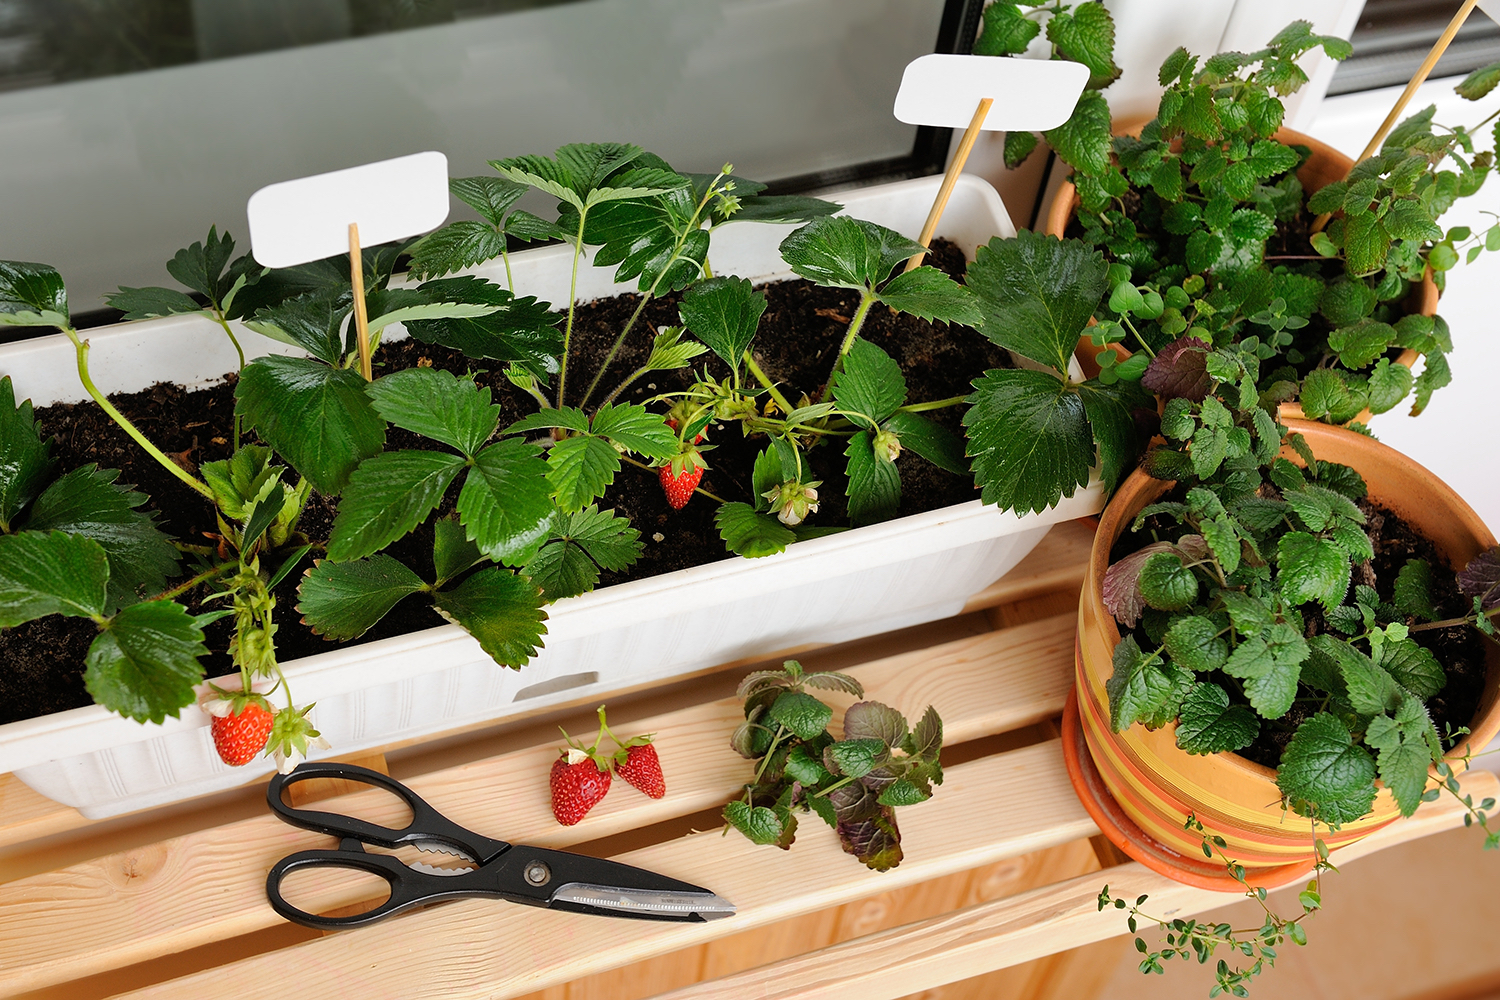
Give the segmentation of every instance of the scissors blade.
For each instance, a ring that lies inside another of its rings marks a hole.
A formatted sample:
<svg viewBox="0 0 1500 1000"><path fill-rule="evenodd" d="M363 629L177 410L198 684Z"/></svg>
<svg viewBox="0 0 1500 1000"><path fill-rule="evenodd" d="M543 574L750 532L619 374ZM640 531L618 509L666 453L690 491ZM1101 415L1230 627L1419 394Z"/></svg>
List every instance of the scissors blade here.
<svg viewBox="0 0 1500 1000"><path fill-rule="evenodd" d="M734 905L710 890L624 863L565 852L515 845L487 868L495 869L502 895L515 901L562 910L608 916L675 921L706 921L734 915Z"/></svg>

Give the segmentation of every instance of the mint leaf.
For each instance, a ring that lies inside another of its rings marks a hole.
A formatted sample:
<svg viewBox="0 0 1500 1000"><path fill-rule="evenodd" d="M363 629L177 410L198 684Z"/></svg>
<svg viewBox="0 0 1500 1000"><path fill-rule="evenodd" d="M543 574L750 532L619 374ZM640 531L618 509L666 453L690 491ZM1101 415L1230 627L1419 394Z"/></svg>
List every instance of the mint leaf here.
<svg viewBox="0 0 1500 1000"><path fill-rule="evenodd" d="M1064 373L1079 337L1107 289L1107 266L1101 254L1080 240L1059 240L1023 230L1013 239L995 238L979 249L975 260L968 266L966 285L977 296L983 317L982 333L995 344Z"/></svg>
<svg viewBox="0 0 1500 1000"><path fill-rule="evenodd" d="M1368 793L1365 809L1373 800L1376 763L1363 748L1354 745L1346 726L1334 715L1322 711L1306 721L1299 727L1284 751L1277 774L1277 786L1294 804L1306 803L1316 815L1320 806L1334 806L1342 817L1349 811L1343 800L1359 801Z"/></svg>
<svg viewBox="0 0 1500 1000"><path fill-rule="evenodd" d="M270 355L253 360L242 369L236 388L237 410L260 436L323 494L339 494L360 462L379 452L384 443L385 426L365 392L366 383L357 371L330 367L313 360Z"/></svg>
<svg viewBox="0 0 1500 1000"><path fill-rule="evenodd" d="M1446 676L1443 668L1431 652L1411 639L1404 639L1396 641L1387 640L1382 646L1379 664L1397 683L1424 701L1432 697L1446 685Z"/></svg>
<svg viewBox="0 0 1500 1000"><path fill-rule="evenodd" d="M723 814L726 821L755 844L762 846L779 845L783 834L783 825L776 813L770 808L762 806L753 807L742 801L736 800L726 804Z"/></svg>
<svg viewBox="0 0 1500 1000"><path fill-rule="evenodd" d="M1071 12L1064 11L1053 15L1047 26L1047 36L1064 58L1087 66L1090 71L1089 88L1096 90L1106 88L1121 75L1121 70L1112 59L1115 40L1115 25L1103 2L1086 3L1075 5Z"/></svg>
<svg viewBox="0 0 1500 1000"><path fill-rule="evenodd" d="M1355 711L1365 715L1376 715L1395 710L1406 695L1388 672L1347 643L1325 634L1313 637L1309 642L1311 649L1332 661L1337 668L1347 690L1348 698Z"/></svg>
<svg viewBox="0 0 1500 1000"><path fill-rule="evenodd" d="M180 556L166 535L157 527L153 515L139 510L149 497L117 486L119 471L86 466L58 478L37 498L23 525L29 531L60 531L94 540L105 550L109 565L108 607L116 607L164 590L169 579L177 574Z"/></svg>
<svg viewBox="0 0 1500 1000"><path fill-rule="evenodd" d="M1148 365L1141 381L1146 388L1165 399L1183 399L1201 403L1212 389L1214 383L1207 373L1207 358L1212 349L1211 345L1197 337L1183 336L1160 350Z"/></svg>
<svg viewBox="0 0 1500 1000"><path fill-rule="evenodd" d="M1500 605L1500 546L1475 555L1457 575L1457 584L1461 593L1468 598L1478 599L1483 610L1490 610Z"/></svg>
<svg viewBox="0 0 1500 1000"><path fill-rule="evenodd" d="M959 475L969 475L969 464L964 452L965 447L963 438L949 429L915 413L898 411L886 418L884 427L897 435L902 447L910 450L929 462L949 472Z"/></svg>
<svg viewBox="0 0 1500 1000"><path fill-rule="evenodd" d="M106 296L106 302L110 307L124 312L123 321L127 322L148 318L202 312L204 308L187 295L179 291L160 287L133 287L121 286L118 291Z"/></svg>
<svg viewBox="0 0 1500 1000"><path fill-rule="evenodd" d="M1190 607L1195 603L1199 592L1199 582L1192 570L1186 568L1177 554L1170 552L1156 552L1148 557L1142 564L1136 584L1146 602L1152 607L1166 611L1176 611ZM1196 621L1204 622L1208 620L1188 618L1179 622ZM1213 669L1207 667L1193 669Z"/></svg>
<svg viewBox="0 0 1500 1000"><path fill-rule="evenodd" d="M493 283L471 275L427 281L417 290L436 301L480 304L488 310L483 315L465 316L413 317L403 322L413 339L458 350L468 357L513 363L545 382L558 370L563 338L557 326L559 317L550 311L550 305L529 296L520 298Z"/></svg>
<svg viewBox="0 0 1500 1000"><path fill-rule="evenodd" d="M1229 669L1225 659L1229 656L1228 644L1218 635L1220 631L1210 619L1200 616L1185 616L1175 620L1164 636L1163 643L1173 662L1199 673L1209 672L1222 667ZM1166 556L1174 562L1176 556Z"/></svg>
<svg viewBox="0 0 1500 1000"><path fill-rule="evenodd" d="M1029 44L1041 32L1041 26L1037 21L1026 18L1015 3L1010 0L999 0L984 7L982 29L972 48L972 54L993 56L1016 55L1025 52Z"/></svg>
<svg viewBox="0 0 1500 1000"><path fill-rule="evenodd" d="M345 353L342 326L351 309L347 296L327 293L312 293L291 298L257 312L244 322L248 328L264 336L301 348L329 365L338 365Z"/></svg>
<svg viewBox="0 0 1500 1000"><path fill-rule="evenodd" d="M30 400L16 404L11 376L0 377L0 532L8 532L20 513L46 486L51 470L50 443L42 440Z"/></svg>
<svg viewBox="0 0 1500 1000"><path fill-rule="evenodd" d="M49 265L17 261L0 261L0 326L44 326L67 327L71 326L64 282L59 272Z"/></svg>
<svg viewBox="0 0 1500 1000"><path fill-rule="evenodd" d="M639 541L639 533L626 518L617 516L612 510L600 511L594 504L578 512L557 515L545 544L526 564L525 572L541 589L548 602L591 591L597 583L600 569L619 571L634 563L645 546Z"/></svg>
<svg viewBox="0 0 1500 1000"><path fill-rule="evenodd" d="M202 629L182 606L168 599L128 605L108 621L91 645L86 658L85 687L96 702L136 722L159 723L194 701L194 685L202 680L204 671L198 659L209 652L203 641Z"/></svg>
<svg viewBox="0 0 1500 1000"><path fill-rule="evenodd" d="M689 331L724 361L733 372L738 370L743 356L754 336L767 304L765 295L755 291L747 279L725 276L719 276L697 283L683 294L679 307L680 318Z"/></svg>
<svg viewBox="0 0 1500 1000"><path fill-rule="evenodd" d="M1231 705L1228 694L1217 684L1200 682L1195 684L1183 701L1176 733L1176 745L1187 753L1201 755L1237 750L1252 744L1259 732L1259 721L1251 711L1242 705Z"/></svg>
<svg viewBox="0 0 1500 1000"><path fill-rule="evenodd" d="M1401 613L1432 621L1439 617L1431 596L1431 567L1424 559L1408 559L1399 572L1393 588L1393 601Z"/></svg>
<svg viewBox="0 0 1500 1000"><path fill-rule="evenodd" d="M832 717L832 709L817 698L804 692L784 691L776 699L767 712L767 717L772 721L780 724L803 740L812 740L823 733Z"/></svg>
<svg viewBox="0 0 1500 1000"><path fill-rule="evenodd" d="M860 701L846 709L843 726L843 732L845 740L868 739L876 740L893 749L901 746L909 733L905 717L898 711L882 703L871 701Z"/></svg>
<svg viewBox="0 0 1500 1000"><path fill-rule="evenodd" d="M1086 177L1097 176L1107 172L1110 165L1111 140L1109 104L1097 90L1086 90L1080 97L1070 117L1060 126L1043 132L1044 137L1061 159Z"/></svg>
<svg viewBox="0 0 1500 1000"><path fill-rule="evenodd" d="M1006 509L1038 512L1056 504L1062 496L1072 497L1078 486L1087 485L1094 448L1083 400L1060 379L1048 373L1021 369L996 369L976 380L963 421L968 431L968 450L984 502Z"/></svg>
<svg viewBox="0 0 1500 1000"><path fill-rule="evenodd" d="M383 618L402 599L427 587L415 573L392 557L382 553L369 558L337 563L329 560L319 560L299 584L297 608L306 624L316 633L332 640L345 641L359 637Z"/></svg>
<svg viewBox="0 0 1500 1000"><path fill-rule="evenodd" d="M1359 369L1367 366L1384 353L1398 338L1395 329L1389 325L1366 318L1353 326L1336 329L1328 335L1329 347L1337 353L1342 364L1351 369Z"/></svg>
<svg viewBox="0 0 1500 1000"><path fill-rule="evenodd" d="M1351 570L1349 558L1337 544L1302 532L1289 532L1278 541L1278 579L1285 599L1290 606L1316 600L1329 610L1341 604L1349 586Z"/></svg>
<svg viewBox="0 0 1500 1000"><path fill-rule="evenodd" d="M831 393L846 416L858 426L874 429L906 402L907 387L899 365L881 348L865 340L856 339L844 360L844 368L834 373L830 386Z"/></svg>
<svg viewBox="0 0 1500 1000"><path fill-rule="evenodd" d="M874 451L872 431L864 430L854 434L846 448L848 486L848 516L855 527L891 519L896 516L900 504L901 486L899 473L893 461Z"/></svg>
<svg viewBox="0 0 1500 1000"><path fill-rule="evenodd" d="M463 457L441 452L403 450L380 454L362 463L351 478L335 519L328 546L328 557L336 562L345 562L371 555L408 534L437 507L447 489L465 465Z"/></svg>
<svg viewBox="0 0 1500 1000"><path fill-rule="evenodd" d="M57 531L44 532L39 531L0 536L0 628L8 628L52 614L79 617L98 617L105 611L109 569L106 551L94 540Z"/></svg>
<svg viewBox="0 0 1500 1000"><path fill-rule="evenodd" d="M830 744L824 751L824 764L831 773L857 778L862 777L888 761L890 756L889 749L881 740L870 738L852 738Z"/></svg>
<svg viewBox="0 0 1500 1000"><path fill-rule="evenodd" d="M1173 680L1163 670L1160 655L1143 653L1133 635L1126 635L1113 652L1113 673L1106 686L1110 703L1111 725L1113 732L1122 732L1135 722L1153 715L1173 692Z"/></svg>
<svg viewBox="0 0 1500 1000"><path fill-rule="evenodd" d="M546 537L552 517L550 469L540 457L540 446L516 439L507 439L485 448L475 457L457 502L457 511L470 539L491 559L511 566L520 565L532 557Z"/></svg>
<svg viewBox="0 0 1500 1000"><path fill-rule="evenodd" d="M796 539L796 535L773 516L758 512L747 503L731 502L720 506L715 514L716 526L729 551L748 558L757 558L781 552Z"/></svg>
<svg viewBox="0 0 1500 1000"><path fill-rule="evenodd" d="M401 428L448 445L471 458L498 428L500 406L491 403L491 389L478 387L471 378L461 379L442 369L414 367L388 375L369 383L366 390L381 417Z"/></svg>
<svg viewBox="0 0 1500 1000"><path fill-rule="evenodd" d="M899 273L883 286L878 295L879 301L897 310L931 322L954 323L975 327L982 323L983 315L972 292L935 267L924 265L907 272Z"/></svg>
<svg viewBox="0 0 1500 1000"><path fill-rule="evenodd" d="M781 256L796 274L819 285L867 289L884 280L894 267L925 248L890 229L865 221L842 216L824 216L789 234L780 245Z"/></svg>
<svg viewBox="0 0 1500 1000"><path fill-rule="evenodd" d="M436 593L433 598L436 608L443 617L467 630L498 665L518 668L525 665L536 652L546 632L541 592L532 582L512 572L489 566L476 572L454 588Z"/></svg>
<svg viewBox="0 0 1500 1000"><path fill-rule="evenodd" d="M1378 757L1378 768L1380 779L1391 792L1403 816L1411 817L1419 806L1428 781L1428 769L1432 762L1432 755L1421 742L1408 742L1380 750Z"/></svg>
<svg viewBox="0 0 1500 1000"><path fill-rule="evenodd" d="M892 807L880 805L874 792L862 783L857 782L834 790L827 796L833 804L837 822L836 831L843 849L873 870L885 871L898 865L903 857L899 832Z"/></svg>
<svg viewBox="0 0 1500 1000"><path fill-rule="evenodd" d="M589 435L571 437L554 443L547 454L548 478L559 507L566 512L581 510L606 491L620 467L619 454L607 440Z"/></svg>
<svg viewBox="0 0 1500 1000"><path fill-rule="evenodd" d="M1372 414L1388 412L1401 402L1411 390L1414 380L1411 370L1403 365L1391 363L1387 358L1381 358L1369 376L1368 384L1369 394L1369 408Z"/></svg>

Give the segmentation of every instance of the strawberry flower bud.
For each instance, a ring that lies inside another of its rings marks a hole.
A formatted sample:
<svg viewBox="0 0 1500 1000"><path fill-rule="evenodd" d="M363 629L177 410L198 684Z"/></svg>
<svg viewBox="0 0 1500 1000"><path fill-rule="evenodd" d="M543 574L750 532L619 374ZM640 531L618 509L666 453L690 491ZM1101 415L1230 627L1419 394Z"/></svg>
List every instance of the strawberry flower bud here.
<svg viewBox="0 0 1500 1000"><path fill-rule="evenodd" d="M819 508L817 487L821 482L815 482L804 484L796 480L788 480L779 486L765 492L763 496L770 504L772 510L783 524L789 526L797 526L811 513L815 513Z"/></svg>
<svg viewBox="0 0 1500 1000"><path fill-rule="evenodd" d="M877 456L893 463L899 456L901 452L901 446L898 436L891 431L882 429L875 436L872 443L874 452Z"/></svg>

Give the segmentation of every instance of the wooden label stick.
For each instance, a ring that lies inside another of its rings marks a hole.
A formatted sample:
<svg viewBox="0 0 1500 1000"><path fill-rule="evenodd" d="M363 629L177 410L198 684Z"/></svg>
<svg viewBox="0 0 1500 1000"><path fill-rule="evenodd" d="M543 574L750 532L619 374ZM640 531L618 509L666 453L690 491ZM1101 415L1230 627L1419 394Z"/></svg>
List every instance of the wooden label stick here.
<svg viewBox="0 0 1500 1000"><path fill-rule="evenodd" d="M967 126L947 169L917 242L928 248L980 131L1045 131L1061 125L1071 116L1090 74L1084 65L1064 60L1044 60L949 54L928 54L907 65L893 109L894 116L903 123L952 128ZM907 259L906 271L919 267L925 257L926 250Z"/></svg>
<svg viewBox="0 0 1500 1000"><path fill-rule="evenodd" d="M366 381L373 380L372 359L365 299L359 231L357 223L350 223L348 228L349 253L353 302L353 316L361 372Z"/></svg>
<svg viewBox="0 0 1500 1000"><path fill-rule="evenodd" d="M1437 40L1375 133L1359 156L1353 161L1357 164L1371 157L1380 147L1411 99L1424 82L1476 5L1479 0L1465 0ZM1322 231L1331 217L1331 213L1323 213L1315 219L1312 229L1314 234Z"/></svg>
<svg viewBox="0 0 1500 1000"><path fill-rule="evenodd" d="M945 173L943 181L917 241L924 246L928 247L958 178L967 160L993 102L993 98L987 97L980 100L973 117L960 142ZM910 271L921 265L927 251L912 255L906 263L904 270Z"/></svg>

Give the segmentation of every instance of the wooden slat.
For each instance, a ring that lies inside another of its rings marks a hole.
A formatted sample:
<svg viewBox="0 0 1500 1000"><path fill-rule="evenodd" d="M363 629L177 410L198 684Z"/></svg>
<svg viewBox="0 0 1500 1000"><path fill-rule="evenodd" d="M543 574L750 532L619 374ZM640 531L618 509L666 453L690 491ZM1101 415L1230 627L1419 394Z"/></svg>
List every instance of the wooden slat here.
<svg viewBox="0 0 1500 1000"><path fill-rule="evenodd" d="M1236 895L1193 888L1171 881L1131 861L1101 875L1090 874L1012 898L983 904L808 954L792 960L676 990L655 999L659 1000L888 1000L1126 933L1119 910L1098 911L1096 896L1106 881L1113 895L1126 899L1149 893L1151 911L1164 916L1186 916L1232 903ZM1448 796L1422 807L1413 818L1398 822L1338 852L1333 860L1340 865L1389 847L1461 825L1465 809ZM1500 784L1490 772L1479 771L1463 776L1463 789L1478 799L1500 793Z"/></svg>
<svg viewBox="0 0 1500 1000"><path fill-rule="evenodd" d="M1050 741L952 767L941 790L931 801L904 810L901 820L906 857L899 867L885 873L870 872L839 850L833 831L812 819L800 825L796 847L785 854L713 830L618 856L619 860L710 888L735 902L740 911L731 919L709 923L621 925L608 919L514 906L491 900L463 900L132 993L132 997L197 998L210 994L217 983L234 982L239 999L282 997L287 969L295 969L299 993L413 1000L427 998L500 1000L733 933L1093 835L1096 831L1068 782L1058 741Z"/></svg>
<svg viewBox="0 0 1500 1000"><path fill-rule="evenodd" d="M1057 524L1026 558L1004 577L972 598L964 609L965 613L1036 597L1051 590L1077 591L1081 585L1087 556L1094 532L1093 518ZM35 839L86 827L93 823L74 808L50 801L27 787L11 774L0 774L0 849ZM369 753L387 753L412 741L373 748ZM549 712L584 702L547 706ZM526 716L512 716L507 722L519 721Z"/></svg>
<svg viewBox="0 0 1500 1000"><path fill-rule="evenodd" d="M0 885L0 995L8 995L262 929L278 921L264 898L264 874L278 858L296 850L327 845L327 837L291 828L268 814ZM576 827L559 827L549 812L547 774L556 755L555 742L408 779L408 785L459 824L509 840L561 848L719 806L747 779L746 764L726 749L727 736L742 718L740 704L732 697L640 721L636 729L671 735L658 742L670 793L663 801L650 800L623 785ZM914 717L931 701L943 716L949 745L1021 727L1059 712L1070 684L1074 618L1059 616L853 667L850 672L878 697ZM332 884L319 891L309 883L305 906L320 912L359 901ZM358 814L372 819L384 792L349 797Z"/></svg>

